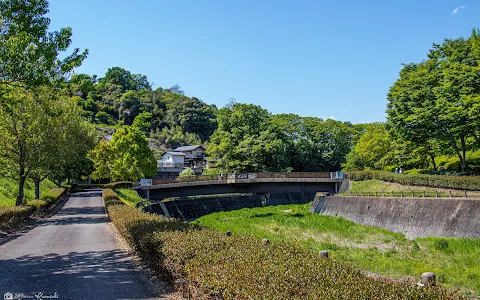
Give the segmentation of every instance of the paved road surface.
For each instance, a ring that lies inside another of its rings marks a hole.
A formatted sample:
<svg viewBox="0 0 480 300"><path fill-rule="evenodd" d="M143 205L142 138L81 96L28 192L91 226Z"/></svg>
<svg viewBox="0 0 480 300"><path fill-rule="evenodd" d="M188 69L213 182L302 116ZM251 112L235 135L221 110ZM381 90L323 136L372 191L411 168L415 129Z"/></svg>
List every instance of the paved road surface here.
<svg viewBox="0 0 480 300"><path fill-rule="evenodd" d="M113 232L105 217L100 191L91 191L74 194L53 217L43 220L36 227L29 231L21 233L6 241L0 241L0 300L7 293L23 293L30 297L41 292L47 296L58 294L58 299L74 300L79 299L156 299L141 280L140 272L130 260L126 252L121 250L117 247Z"/></svg>

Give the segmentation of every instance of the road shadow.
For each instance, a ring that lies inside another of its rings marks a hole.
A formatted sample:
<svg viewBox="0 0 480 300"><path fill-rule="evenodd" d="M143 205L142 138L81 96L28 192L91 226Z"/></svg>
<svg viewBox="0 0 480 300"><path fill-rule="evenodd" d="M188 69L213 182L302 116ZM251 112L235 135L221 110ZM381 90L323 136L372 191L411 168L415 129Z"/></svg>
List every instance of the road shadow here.
<svg viewBox="0 0 480 300"><path fill-rule="evenodd" d="M28 296L42 291L45 295L53 295L56 291L59 299L154 299L153 295L146 287L140 278L140 270L133 268L134 264L128 260L128 254L120 250L87 252L82 253L72 252L65 255L53 254L38 256L24 256L14 259L0 260L0 295L8 292L15 293L23 293Z"/></svg>
<svg viewBox="0 0 480 300"><path fill-rule="evenodd" d="M102 195L102 194L101 190L93 190L89 191L85 191L72 193L71 197L76 198L93 197L101 197Z"/></svg>
<svg viewBox="0 0 480 300"><path fill-rule="evenodd" d="M107 218L103 215L95 216L86 216L74 215L76 216L72 216L64 218L52 218L43 220L38 222L36 226L47 226L51 225L55 226L66 225L70 225L93 224L98 224L107 222Z"/></svg>
<svg viewBox="0 0 480 300"><path fill-rule="evenodd" d="M78 215L104 215L106 210L102 207L66 207L68 208L63 208L56 213L55 216Z"/></svg>

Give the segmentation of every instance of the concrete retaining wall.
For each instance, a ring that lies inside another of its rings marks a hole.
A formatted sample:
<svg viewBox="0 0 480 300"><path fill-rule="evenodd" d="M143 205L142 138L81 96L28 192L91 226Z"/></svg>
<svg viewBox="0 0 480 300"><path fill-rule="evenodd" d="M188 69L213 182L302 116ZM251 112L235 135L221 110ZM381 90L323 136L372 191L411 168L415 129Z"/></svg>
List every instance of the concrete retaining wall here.
<svg viewBox="0 0 480 300"><path fill-rule="evenodd" d="M308 203L314 199L316 193L271 193L269 194L235 195L229 196L216 196L214 195L206 197L174 200L170 201L165 201L145 207L144 211L168 216L185 220L194 219L207 214L222 211L228 211L246 208L260 207L264 206L289 204L300 203Z"/></svg>
<svg viewBox="0 0 480 300"><path fill-rule="evenodd" d="M313 209L321 214L333 216L341 216L358 223L386 229L395 232L403 232L408 238L431 236L480 238L480 200L466 199L436 198L378 198L356 197L344 197L328 196L322 205L321 210L318 206Z"/></svg>

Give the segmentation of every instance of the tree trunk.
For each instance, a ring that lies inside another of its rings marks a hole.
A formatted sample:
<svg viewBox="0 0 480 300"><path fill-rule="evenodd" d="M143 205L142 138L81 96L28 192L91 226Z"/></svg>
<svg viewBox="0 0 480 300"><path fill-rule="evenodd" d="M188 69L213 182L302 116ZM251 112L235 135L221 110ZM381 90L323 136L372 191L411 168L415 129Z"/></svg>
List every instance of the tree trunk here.
<svg viewBox="0 0 480 300"><path fill-rule="evenodd" d="M35 190L35 199L40 199L40 183L41 181L39 176L35 176L34 178Z"/></svg>
<svg viewBox="0 0 480 300"><path fill-rule="evenodd" d="M462 151L461 157L462 155L461 163L462 171L465 172L466 170L467 165L466 164L466 145L465 138L463 135L460 139L461 143Z"/></svg>
<svg viewBox="0 0 480 300"><path fill-rule="evenodd" d="M24 196L24 187L26 179L26 175L22 173L24 173L24 172L22 168L19 181L18 192L16 200L16 206L18 206L22 205Z"/></svg>
<svg viewBox="0 0 480 300"><path fill-rule="evenodd" d="M463 157L461 153L460 155L460 150L457 145L457 143L455 139L451 133L447 130L443 130L447 133L447 136L458 158L459 158L462 170L462 172L464 172L466 168L465 159L464 161L465 153L465 148L463 144L462 147ZM463 137L462 139L461 137L461 141L465 142Z"/></svg>
<svg viewBox="0 0 480 300"><path fill-rule="evenodd" d="M433 169L436 170L437 170L437 168L435 160L435 155L433 153L429 153L429 155L431 159L433 165Z"/></svg>

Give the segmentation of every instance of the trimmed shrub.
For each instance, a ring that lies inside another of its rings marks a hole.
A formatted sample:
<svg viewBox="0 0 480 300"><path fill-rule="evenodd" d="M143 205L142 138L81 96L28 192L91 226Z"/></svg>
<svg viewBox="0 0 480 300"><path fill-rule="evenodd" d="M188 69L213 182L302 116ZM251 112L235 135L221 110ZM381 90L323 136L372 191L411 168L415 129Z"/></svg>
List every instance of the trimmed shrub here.
<svg viewBox="0 0 480 300"><path fill-rule="evenodd" d="M109 210L111 206L118 205L126 205L112 189L103 189L102 192L102 196L104 200L106 210L108 211Z"/></svg>
<svg viewBox="0 0 480 300"><path fill-rule="evenodd" d="M54 189L50 189L45 195L41 197L48 205L51 205L55 203L63 196L66 191L66 189L64 188L52 188Z"/></svg>
<svg viewBox="0 0 480 300"><path fill-rule="evenodd" d="M117 188L129 188L133 186L133 182L129 181L117 181L119 182L114 182L103 185L104 188L116 189Z"/></svg>
<svg viewBox="0 0 480 300"><path fill-rule="evenodd" d="M46 193L42 199L38 199L27 201L26 205L9 207L0 207L0 229L9 229L13 228L17 226L22 222L29 218L33 213L38 213L42 212L50 206L57 202L64 194L67 190L64 188L53 188Z"/></svg>
<svg viewBox="0 0 480 300"><path fill-rule="evenodd" d="M143 213L135 208L119 203L111 202L119 199L112 190L104 190L104 197L110 218L121 234L151 266L171 279L186 298L203 299L320 299L463 299L462 296L450 293L444 287L425 287L420 289L410 283L400 283L381 281L366 277L357 269L347 264L342 264L326 259L319 259L317 255L307 250L288 243L270 244L262 247L262 242L253 238L237 234L229 236L216 230L189 225L180 221Z"/></svg>
<svg viewBox="0 0 480 300"><path fill-rule="evenodd" d="M458 176L436 175L412 174L398 174L390 172L378 171L353 171L345 173L348 175L348 179L356 181L373 180L377 180L398 183L403 185L424 186L439 188L457 189L464 190L480 190L480 176Z"/></svg>
<svg viewBox="0 0 480 300"><path fill-rule="evenodd" d="M30 206L34 208L35 212L40 212L44 210L48 205L48 204L46 201L42 200L35 199L37 200L31 200L26 203L27 206Z"/></svg>
<svg viewBox="0 0 480 300"><path fill-rule="evenodd" d="M18 224L24 221L33 213L35 209L31 206L16 206L12 207L0 207L0 229L4 230L5 229L9 229L19 225Z"/></svg>

